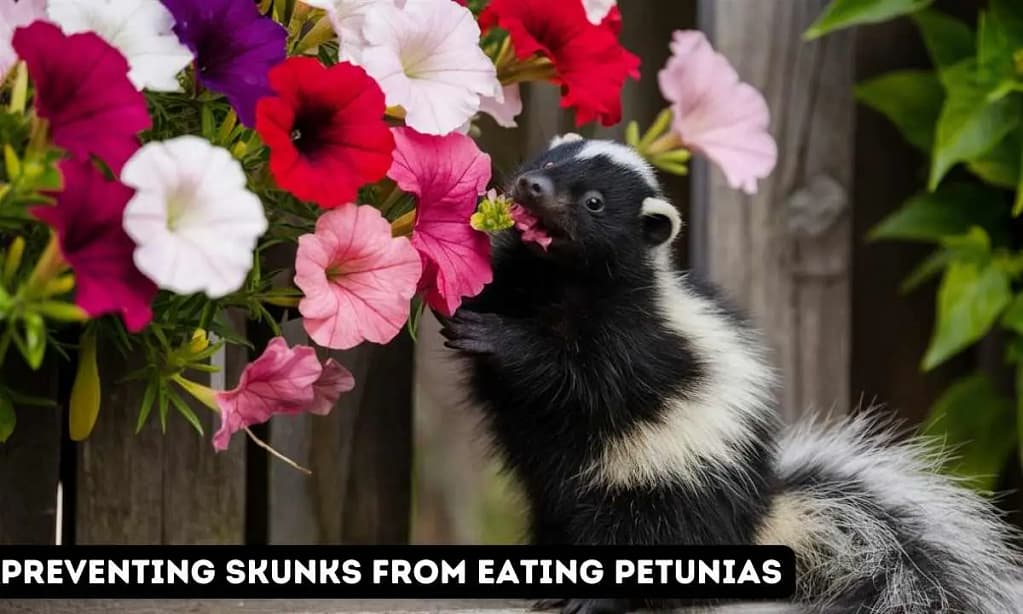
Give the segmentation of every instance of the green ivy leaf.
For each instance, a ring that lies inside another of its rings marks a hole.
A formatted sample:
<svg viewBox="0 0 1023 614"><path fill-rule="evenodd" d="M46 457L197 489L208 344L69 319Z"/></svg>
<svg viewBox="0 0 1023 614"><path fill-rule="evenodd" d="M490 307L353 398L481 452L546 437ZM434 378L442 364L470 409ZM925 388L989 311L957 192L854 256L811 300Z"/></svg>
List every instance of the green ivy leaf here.
<svg viewBox="0 0 1023 614"><path fill-rule="evenodd" d="M872 240L898 240L928 242L939 242L951 235L962 235L975 225L995 233L1004 224L1004 195L981 185L965 183L951 183L941 186L936 192L923 192L912 197L898 209L889 215L870 231L868 238Z"/></svg>
<svg viewBox="0 0 1023 614"><path fill-rule="evenodd" d="M1018 125L1021 111L1018 97L1008 96L994 102L988 101L987 92L977 80L976 60L966 60L948 69L944 77L947 94L938 123L928 189L934 190L951 167L958 162L975 159L985 154Z"/></svg>
<svg viewBox="0 0 1023 614"><path fill-rule="evenodd" d="M891 121L910 144L929 154L933 146L935 129L942 107L945 95L944 90L937 76L933 71L915 70L901 70L887 73L861 83L857 86L855 91L858 100L884 115Z"/></svg>
<svg viewBox="0 0 1023 614"><path fill-rule="evenodd" d="M13 402L7 395L0 391L0 443L5 443L9 438L13 432L16 424L16 416Z"/></svg>
<svg viewBox="0 0 1023 614"><path fill-rule="evenodd" d="M923 10L914 14L912 18L918 29L934 65L942 71L965 59L972 57L975 52L976 45L974 33L967 24L946 14L933 10Z"/></svg>
<svg viewBox="0 0 1023 614"><path fill-rule="evenodd" d="M930 345L921 365L924 370L930 370L978 340L988 331L1012 299L1009 277L1005 272L991 263L981 264L974 262L953 262L946 269L938 295L936 326Z"/></svg>
<svg viewBox="0 0 1023 614"><path fill-rule="evenodd" d="M920 262L900 284L899 289L900 294L908 294L942 272L951 260L952 252L945 250L937 250Z"/></svg>
<svg viewBox="0 0 1023 614"><path fill-rule="evenodd" d="M1015 189L1020 181L1020 169L1023 164L1023 141L1018 130L1002 140L991 150L979 157L967 162L967 168L973 173L986 182L996 186L1008 189Z"/></svg>
<svg viewBox="0 0 1023 614"><path fill-rule="evenodd" d="M1023 5L1017 0L990 0L989 4L991 16L998 21L1010 47L1014 49L1023 48Z"/></svg>
<svg viewBox="0 0 1023 614"><path fill-rule="evenodd" d="M1011 329L1018 333L1023 334L1023 293L1016 295L1003 314L1001 322L1004 327Z"/></svg>
<svg viewBox="0 0 1023 614"><path fill-rule="evenodd" d="M959 380L952 384L936 402L923 428L923 434L944 440L947 446L953 449L954 456L945 467L947 471L967 479L974 488L984 491L991 490L1017 440L1013 402L998 393L988 376L977 374Z"/></svg>
<svg viewBox="0 0 1023 614"><path fill-rule="evenodd" d="M834 0L804 34L804 39L811 40L833 31L861 24L876 23L888 20L895 17L917 11L931 4L933 0Z"/></svg>

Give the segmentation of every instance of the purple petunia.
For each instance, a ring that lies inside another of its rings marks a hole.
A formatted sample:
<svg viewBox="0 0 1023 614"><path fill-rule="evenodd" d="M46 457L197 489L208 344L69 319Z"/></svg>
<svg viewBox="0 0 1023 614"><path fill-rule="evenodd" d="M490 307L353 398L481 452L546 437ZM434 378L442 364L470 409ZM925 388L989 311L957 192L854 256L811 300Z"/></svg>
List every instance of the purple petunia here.
<svg viewBox="0 0 1023 614"><path fill-rule="evenodd" d="M174 31L182 43L195 54L199 82L205 87L224 94L236 111L241 122L250 127L254 125L256 104L260 98L273 93L269 85L268 70L285 59L287 34L285 29L271 19L260 14L253 0L161 0L175 19Z"/></svg>

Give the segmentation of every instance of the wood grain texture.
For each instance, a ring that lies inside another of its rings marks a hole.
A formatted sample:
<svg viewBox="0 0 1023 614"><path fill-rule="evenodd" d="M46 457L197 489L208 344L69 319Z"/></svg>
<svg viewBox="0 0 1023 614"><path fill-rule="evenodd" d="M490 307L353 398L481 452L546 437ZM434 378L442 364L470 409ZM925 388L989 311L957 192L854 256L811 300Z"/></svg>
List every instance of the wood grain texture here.
<svg viewBox="0 0 1023 614"><path fill-rule="evenodd" d="M15 410L17 423L14 432L6 442L0 445L0 537L0 544L54 544L56 533L56 511L61 445L61 410L56 408L17 406ZM16 387L17 392L43 398L57 399L57 374L54 362L46 362L39 371L33 372L21 363L16 351L9 351L4 370L7 383Z"/></svg>
<svg viewBox="0 0 1023 614"><path fill-rule="evenodd" d="M711 169L694 204L698 212L699 254L693 256L699 268L717 282L750 316L763 332L782 376L781 410L790 419L812 410L845 412L849 407L851 234L851 204L849 193L852 178L853 134L853 37L842 32L812 43L802 42L801 34L827 4L826 0L793 0L786 2L750 2L743 0L704 0L700 3L704 24L716 47L733 62L742 79L763 91L772 114L771 130L779 144L779 165L752 198L729 187L718 169Z"/></svg>
<svg viewBox="0 0 1023 614"><path fill-rule="evenodd" d="M412 341L404 332L388 345L380 346L368 343L350 351L333 351L328 354L353 372L357 388L343 396L329 416L302 415L270 422L270 441L277 449L313 471L313 476L307 476L280 462L271 461L269 476L269 544L319 543L379 544L408 542L411 500ZM290 344L309 343L298 319L284 324L285 335Z"/></svg>
<svg viewBox="0 0 1023 614"><path fill-rule="evenodd" d="M76 541L82 544L241 544L244 536L244 447L239 440L226 452L214 452L209 437L220 421L209 410L196 403L191 404L207 434L201 437L172 407L168 417L166 434L161 433L156 407L139 435L134 434L137 417L144 391L143 383L137 381L119 382L125 374L137 368L143 358L134 354L126 358L110 347L100 347L100 378L104 382L99 418L91 436L79 445L77 480ZM202 381L200 374L192 374L193 380Z"/></svg>

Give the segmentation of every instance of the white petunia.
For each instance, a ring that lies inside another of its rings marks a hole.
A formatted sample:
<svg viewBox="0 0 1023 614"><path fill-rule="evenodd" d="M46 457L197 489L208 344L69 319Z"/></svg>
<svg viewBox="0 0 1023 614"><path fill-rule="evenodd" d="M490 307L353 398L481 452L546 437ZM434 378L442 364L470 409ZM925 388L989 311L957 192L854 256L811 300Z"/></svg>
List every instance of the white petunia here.
<svg viewBox="0 0 1023 614"><path fill-rule="evenodd" d="M306 5L325 10L339 41L339 60L360 64L362 50L366 44L363 34L363 27L367 14L382 7L404 6L404 2L393 0L300 0Z"/></svg>
<svg viewBox="0 0 1023 614"><path fill-rule="evenodd" d="M513 83L497 90L497 96L481 96L480 112L490 115L499 126L510 128L518 126L515 118L523 111L520 89L518 83Z"/></svg>
<svg viewBox="0 0 1023 614"><path fill-rule="evenodd" d="M160 287L182 295L202 291L212 298L221 297L241 288L252 265L257 238L268 228L261 201L246 188L246 176L239 162L226 150L195 136L182 136L170 140L145 144L125 165L121 177L123 183L138 190L125 209L123 223L125 231L137 244L133 259L139 270Z"/></svg>
<svg viewBox="0 0 1023 614"><path fill-rule="evenodd" d="M495 67L479 46L480 30L470 10L450 0L409 0L404 9L386 6L367 14L363 30L366 46L362 52L361 65L378 83L385 94L388 106L402 106L406 113L406 124L419 132L429 134L447 134L465 123L480 109L480 96L495 96L500 90Z"/></svg>
<svg viewBox="0 0 1023 614"><path fill-rule="evenodd" d="M616 0L582 0L588 21L596 25L601 24L612 8L616 6Z"/></svg>
<svg viewBox="0 0 1023 614"><path fill-rule="evenodd" d="M182 44L172 30L174 21L170 13L159 0L49 0L48 7L49 18L67 34L92 31L120 51L128 61L130 68L128 76L136 88L157 91L178 91L180 87L176 76L193 58L191 52Z"/></svg>
<svg viewBox="0 0 1023 614"><path fill-rule="evenodd" d="M18 59L11 43L14 31L20 27L28 25L39 19L46 19L46 0L0 0L0 83L4 80L8 70L12 68Z"/></svg>

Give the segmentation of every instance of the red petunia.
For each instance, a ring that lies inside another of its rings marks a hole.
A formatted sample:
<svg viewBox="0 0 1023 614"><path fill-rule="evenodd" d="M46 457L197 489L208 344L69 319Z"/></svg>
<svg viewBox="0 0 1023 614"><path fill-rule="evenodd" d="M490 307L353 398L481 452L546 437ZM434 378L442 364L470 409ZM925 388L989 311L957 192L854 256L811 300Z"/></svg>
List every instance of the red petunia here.
<svg viewBox="0 0 1023 614"><path fill-rule="evenodd" d="M553 83L563 86L561 106L575 108L577 126L597 119L604 125L613 125L621 120L621 92L626 78L638 79L640 59L623 48L616 39L614 19L598 25L591 24L580 1L523 0L493 0L481 14L479 21L482 29L498 26L508 31L517 56L521 61L537 54L550 58L556 71Z"/></svg>
<svg viewBox="0 0 1023 614"><path fill-rule="evenodd" d="M65 185L64 190L56 195L56 206L39 206L31 210L32 215L50 225L57 234L61 253L75 274L76 304L92 317L117 312L121 313L129 332L139 332L150 320L152 315L150 304L156 294L157 287L138 271L133 262L134 243L122 227L123 211L135 191L117 181L109 181L100 174L91 161L66 159L59 164Z"/></svg>
<svg viewBox="0 0 1023 614"><path fill-rule="evenodd" d="M270 150L270 169L279 186L301 200L314 202L324 207L335 207L355 200L360 187L383 178L391 165L394 140L384 118L386 108L382 91L363 69L345 62L327 68L314 58L292 57L270 71L270 84L276 95L259 100L256 111L256 129Z"/></svg>
<svg viewBox="0 0 1023 614"><path fill-rule="evenodd" d="M129 65L119 51L91 32L67 36L49 22L37 21L29 26L17 29L13 38L13 47L26 63L35 88L35 107L39 116L48 120L52 141L76 157L84 159L93 153L119 174L122 166L140 146L137 133L152 126L144 98L128 78Z"/></svg>

